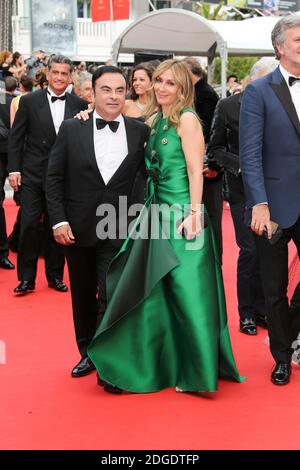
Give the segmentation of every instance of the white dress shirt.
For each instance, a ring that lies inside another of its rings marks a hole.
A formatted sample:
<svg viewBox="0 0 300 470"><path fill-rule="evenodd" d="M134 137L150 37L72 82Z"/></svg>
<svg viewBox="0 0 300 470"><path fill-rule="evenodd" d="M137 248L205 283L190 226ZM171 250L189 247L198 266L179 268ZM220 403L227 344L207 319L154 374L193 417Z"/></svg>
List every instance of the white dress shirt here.
<svg viewBox="0 0 300 470"><path fill-rule="evenodd" d="M93 114L94 138L94 147L97 164L103 180L106 185L117 170L127 155L128 151L127 139L125 125L123 116L121 114L113 120L119 122L119 126L116 132L112 132L108 124L102 129L97 130L96 123L97 118L103 119L95 110Z"/></svg>
<svg viewBox="0 0 300 470"><path fill-rule="evenodd" d="M291 87L289 84L289 77L294 75L291 74L283 68L281 64L279 66L280 71L282 74L286 82L290 92L292 101L295 107L298 116L299 122L300 120L300 81L295 81Z"/></svg>
<svg viewBox="0 0 300 470"><path fill-rule="evenodd" d="M57 135L61 124L64 119L65 109L65 105L66 101L64 100L59 100L59 99L54 102L51 101L51 97L54 96L65 96L65 91L63 94L59 95L54 94L52 90L49 87L47 90L47 96L53 121L53 122L55 129Z"/></svg>
<svg viewBox="0 0 300 470"><path fill-rule="evenodd" d="M93 130L94 146L96 161L103 180L106 185L119 167L128 154L128 148L126 131L124 119L121 114L113 120L119 122L119 126L116 132L112 132L108 124L102 129L97 129L96 122L97 118L103 119L95 110L93 116ZM63 221L51 227L55 229L67 224L69 222Z"/></svg>

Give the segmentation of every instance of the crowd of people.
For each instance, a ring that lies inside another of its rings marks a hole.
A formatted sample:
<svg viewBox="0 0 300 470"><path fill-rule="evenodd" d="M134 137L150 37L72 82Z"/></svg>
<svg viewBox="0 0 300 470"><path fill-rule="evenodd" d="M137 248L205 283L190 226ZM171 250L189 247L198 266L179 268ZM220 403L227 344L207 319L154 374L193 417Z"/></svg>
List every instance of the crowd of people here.
<svg viewBox="0 0 300 470"><path fill-rule="evenodd" d="M285 385L290 381L292 344L300 329L300 279L290 304L287 297L288 277L288 244L293 239L300 257L300 61L297 54L300 21L297 16L282 17L271 32L276 59L263 58L253 66L243 86L238 85L235 75L228 78L228 97L221 100L207 80L207 75L196 58L174 59L141 63L133 68L128 85L123 70L111 65L88 68L83 61L76 68L66 56L54 55L47 58L42 51L37 51L25 62L19 53L0 52L0 71L5 87L0 100L0 192L0 268L15 269L9 258L9 242L17 253L18 284L13 291L19 296L35 290L38 259L42 249L48 286L61 292L68 290L63 278L65 258L68 266L75 331L80 360L72 370L72 377L81 377L97 369L98 384L108 392L152 392L168 387L195 392L216 391L219 377L243 381L237 370L230 343L222 275L222 221L223 199L229 203L239 252L237 263L237 291L240 332L251 336L258 334L258 326L268 329L271 352L275 361L270 380L276 385ZM3 206L5 181L7 176L20 208L13 232L8 240Z"/></svg>

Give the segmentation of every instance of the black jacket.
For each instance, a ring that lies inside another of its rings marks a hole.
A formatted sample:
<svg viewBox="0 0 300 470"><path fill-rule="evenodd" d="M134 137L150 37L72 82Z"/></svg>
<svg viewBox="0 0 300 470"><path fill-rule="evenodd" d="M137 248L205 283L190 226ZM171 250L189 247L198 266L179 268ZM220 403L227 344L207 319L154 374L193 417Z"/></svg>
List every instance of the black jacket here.
<svg viewBox="0 0 300 470"><path fill-rule="evenodd" d="M219 99L219 97L211 85L208 84L206 80L199 80L195 85L195 109L201 121L205 142L206 143L209 141L210 131L215 109L217 103Z"/></svg>
<svg viewBox="0 0 300 470"><path fill-rule="evenodd" d="M244 202L245 198L242 178L239 170L240 166L239 159L239 119L242 94L237 94L220 100L217 105L212 125L210 140L207 151L209 160L213 166L215 165L224 168L224 190L225 188L224 198L232 203Z"/></svg>
<svg viewBox="0 0 300 470"><path fill-rule="evenodd" d="M19 106L9 138L8 153L8 171L13 172L20 171L22 174L22 181L27 183L40 185L44 183L47 169L47 165L49 154L55 142L57 136L55 130L47 95L47 90L45 89L22 96ZM65 115L64 119L73 118L79 111L88 108L88 103L80 98L66 93Z"/></svg>
<svg viewBox="0 0 300 470"><path fill-rule="evenodd" d="M0 137L0 153L7 153L8 140L8 136L10 127L10 108L13 97L12 95L5 93L4 93L0 91L0 118L2 125L1 124L2 130L2 137Z"/></svg>
<svg viewBox="0 0 300 470"><path fill-rule="evenodd" d="M62 123L56 142L50 154L46 184L46 196L51 226L66 220L70 225L78 245L83 246L94 246L98 241L96 233L96 227L101 218L96 213L100 204L111 204L116 210L118 229L119 209L119 196L127 196L129 204L142 201L132 200L132 193L138 173L144 166L144 146L148 136L149 130L148 126L132 118L124 117L127 136L128 154L106 186L97 165L94 149L93 128L93 120L92 115L88 121L76 120L69 120ZM123 242L116 239L115 244L119 245ZM121 216L124 211L123 207Z"/></svg>

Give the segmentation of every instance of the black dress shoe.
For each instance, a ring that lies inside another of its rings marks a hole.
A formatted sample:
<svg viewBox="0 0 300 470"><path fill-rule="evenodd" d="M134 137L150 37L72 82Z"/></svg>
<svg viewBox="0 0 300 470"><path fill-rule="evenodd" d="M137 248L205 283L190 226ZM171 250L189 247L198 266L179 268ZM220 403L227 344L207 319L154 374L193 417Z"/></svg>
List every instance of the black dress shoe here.
<svg viewBox="0 0 300 470"><path fill-rule="evenodd" d="M79 362L73 369L71 373L72 377L81 377L87 375L96 369L95 368L95 367L88 357L83 357Z"/></svg>
<svg viewBox="0 0 300 470"><path fill-rule="evenodd" d="M33 291L35 288L35 282L33 281L21 281L19 285L14 289L14 292L18 294L24 294L28 292Z"/></svg>
<svg viewBox="0 0 300 470"><path fill-rule="evenodd" d="M104 387L104 382L100 377L98 373L97 374L97 384L102 387Z"/></svg>
<svg viewBox="0 0 300 470"><path fill-rule="evenodd" d="M290 380L291 370L291 364L289 363L277 362L272 372L271 376L271 380L273 384L278 385L283 385L288 384Z"/></svg>
<svg viewBox="0 0 300 470"><path fill-rule="evenodd" d="M240 332L241 332L248 335L255 335L257 334L257 330L256 325L254 320L250 318L245 318L244 320L240 319Z"/></svg>
<svg viewBox="0 0 300 470"><path fill-rule="evenodd" d="M0 267L4 269L11 270L15 268L14 264L6 257L1 257L0 260Z"/></svg>
<svg viewBox="0 0 300 470"><path fill-rule="evenodd" d="M110 383L103 380L102 379L103 385L103 387L106 392L116 394L120 394L124 391L122 389L118 388L118 387L111 384Z"/></svg>
<svg viewBox="0 0 300 470"><path fill-rule="evenodd" d="M66 292L68 291L68 287L64 284L62 280L58 278L54 278L48 281L48 285L50 288L54 288L56 290L60 292Z"/></svg>
<svg viewBox="0 0 300 470"><path fill-rule="evenodd" d="M265 329L269 328L268 327L267 324L267 320L266 316L262 317L263 316L256 316L255 318L255 322L256 326L259 326Z"/></svg>

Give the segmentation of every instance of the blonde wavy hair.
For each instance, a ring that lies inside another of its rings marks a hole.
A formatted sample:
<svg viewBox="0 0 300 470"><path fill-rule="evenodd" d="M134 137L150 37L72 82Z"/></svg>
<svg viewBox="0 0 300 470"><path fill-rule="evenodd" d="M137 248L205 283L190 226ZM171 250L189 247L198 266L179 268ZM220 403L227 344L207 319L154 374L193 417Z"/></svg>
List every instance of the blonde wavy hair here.
<svg viewBox="0 0 300 470"><path fill-rule="evenodd" d="M174 81L179 88L175 102L170 106L167 118L169 119L170 124L174 126L177 129L180 119L181 112L185 107L194 108L194 87L191 73L187 64L183 61L173 59L169 59L161 63L156 69L153 74L152 81L152 86L149 92L150 95L149 104L146 110L146 115L148 119L155 113L163 111L161 107L158 103L154 91L154 87L158 77L168 70L171 70L174 76Z"/></svg>

